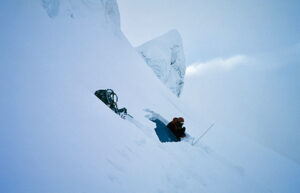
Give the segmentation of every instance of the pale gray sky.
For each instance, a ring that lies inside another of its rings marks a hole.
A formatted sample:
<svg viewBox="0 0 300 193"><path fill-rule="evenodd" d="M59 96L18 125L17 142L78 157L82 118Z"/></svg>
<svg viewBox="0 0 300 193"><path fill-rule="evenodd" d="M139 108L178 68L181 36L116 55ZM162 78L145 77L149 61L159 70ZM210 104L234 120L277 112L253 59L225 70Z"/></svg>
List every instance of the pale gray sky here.
<svg viewBox="0 0 300 193"><path fill-rule="evenodd" d="M257 0L249 1L238 1L234 0L224 1L210 0L212 1L200 0L153 0L149 1L133 0L118 0L121 17L121 26L123 31L133 46L137 46L172 29L176 29L181 33L185 50L186 58L188 65L194 62L205 61L220 57L230 57L234 55L243 54L251 55L263 52L270 52L275 49L292 46L299 42L299 22L300 18L298 13L299 7L299 2L290 0L286 1Z"/></svg>

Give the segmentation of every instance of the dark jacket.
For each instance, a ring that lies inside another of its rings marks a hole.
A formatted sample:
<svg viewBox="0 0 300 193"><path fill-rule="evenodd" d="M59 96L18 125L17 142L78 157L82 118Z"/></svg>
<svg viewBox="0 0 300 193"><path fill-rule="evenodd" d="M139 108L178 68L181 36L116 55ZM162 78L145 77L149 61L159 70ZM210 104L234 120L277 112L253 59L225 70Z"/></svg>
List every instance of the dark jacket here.
<svg viewBox="0 0 300 193"><path fill-rule="evenodd" d="M186 136L185 133L185 127L181 127L183 126L183 123L179 122L175 117L172 122L171 120L170 124L169 122L167 126L173 133L177 138L180 142L180 139Z"/></svg>

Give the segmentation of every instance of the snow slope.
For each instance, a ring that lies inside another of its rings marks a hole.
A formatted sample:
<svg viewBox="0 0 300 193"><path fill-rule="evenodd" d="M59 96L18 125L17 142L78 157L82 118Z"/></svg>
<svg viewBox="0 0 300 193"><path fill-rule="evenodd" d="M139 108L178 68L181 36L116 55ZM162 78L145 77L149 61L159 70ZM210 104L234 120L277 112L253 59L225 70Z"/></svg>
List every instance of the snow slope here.
<svg viewBox="0 0 300 193"><path fill-rule="evenodd" d="M160 143L154 131L155 124L146 117L158 115L168 121L174 116L184 116L189 134L196 136L206 129L213 120L206 120L198 116L197 109L189 108L187 104L175 96L159 81L119 30L118 25L109 25L104 9L99 9L100 21L87 19L93 16L72 17L60 15L51 18L42 2L23 1L19 3L8 1L0 9L1 22L6 22L7 27L3 29L1 39L2 44L0 61L2 69L0 73L1 98L0 139L0 182L1 192L20 192L24 193L57 192L132 192L237 192L285 192L296 193L299 189L300 170L298 165L271 151L250 142L217 125L196 147L186 143ZM135 117L134 122L124 121L110 110L94 95L94 91L101 88L112 88L119 96L119 107L126 106L129 113ZM86 6L79 3L93 1L73 1L78 3L77 10L86 10ZM144 110L149 109L158 114ZM61 3L67 1L52 1ZM10 18L8 22L3 18Z"/></svg>
<svg viewBox="0 0 300 193"><path fill-rule="evenodd" d="M142 57L155 74L174 94L179 97L182 91L184 83L184 78L186 67L185 63L185 59L181 37L177 30L171 30L165 34L152 40L151 40L136 48Z"/></svg>

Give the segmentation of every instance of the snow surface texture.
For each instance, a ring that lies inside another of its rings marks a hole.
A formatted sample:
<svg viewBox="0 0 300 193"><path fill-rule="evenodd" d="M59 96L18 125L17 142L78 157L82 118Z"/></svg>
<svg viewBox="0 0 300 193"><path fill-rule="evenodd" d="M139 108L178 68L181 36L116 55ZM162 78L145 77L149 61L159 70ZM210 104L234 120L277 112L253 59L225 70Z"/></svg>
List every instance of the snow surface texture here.
<svg viewBox="0 0 300 193"><path fill-rule="evenodd" d="M9 6L0 8L0 18L6 21L9 17L9 27L2 29L1 41L5 47L1 47L1 58L0 85L2 93L0 100L1 112L0 121L0 182L1 192L28 193L52 192L59 193L78 192L97 193L101 192L110 193L122 192L127 193L164 193L198 192L237 193L299 193L300 169L298 165L275 152L253 143L246 138L235 134L231 129L217 124L195 147L186 142L178 143L160 143L154 131L155 124L148 119L154 116L166 122L174 117L183 116L188 133L192 136L200 136L213 121L199 117L198 109L187 108L190 104L175 96L159 81L123 35L108 27L104 29L105 13L98 13L103 17L98 21L100 25L95 25L94 19L70 19L70 17L49 17L40 3L24 0L17 5L22 11L14 11L15 1L8 1ZM111 87L118 95L120 107L126 107L134 119L127 121L122 119L112 111L94 95L95 90Z"/></svg>
<svg viewBox="0 0 300 193"><path fill-rule="evenodd" d="M45 10L50 18L54 18L60 14L65 16L66 15L73 19L78 17L82 18L86 18L90 20L97 20L97 22L111 25L116 28L120 29L120 16L116 0L41 0L42 5Z"/></svg>
<svg viewBox="0 0 300 193"><path fill-rule="evenodd" d="M172 30L161 36L147 42L140 46L136 48L137 50L148 65L153 71L156 75L175 95L179 97L182 91L184 83L185 69L186 71L185 59L181 37L179 33L176 30Z"/></svg>

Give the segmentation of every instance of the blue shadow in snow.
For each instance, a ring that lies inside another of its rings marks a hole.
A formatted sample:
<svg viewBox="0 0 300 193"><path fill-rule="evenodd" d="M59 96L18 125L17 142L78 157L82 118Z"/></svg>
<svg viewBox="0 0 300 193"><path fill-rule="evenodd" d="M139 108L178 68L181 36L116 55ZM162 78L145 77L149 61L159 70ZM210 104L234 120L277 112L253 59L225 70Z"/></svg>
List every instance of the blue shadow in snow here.
<svg viewBox="0 0 300 193"><path fill-rule="evenodd" d="M169 142L178 142L179 140L177 138L172 132L162 121L158 119L153 119L155 120L150 120L152 121L157 124L156 125L156 126L155 130L156 134L158 137L161 143L162 141L162 143Z"/></svg>

